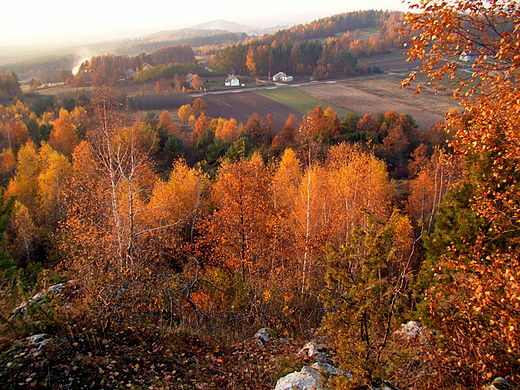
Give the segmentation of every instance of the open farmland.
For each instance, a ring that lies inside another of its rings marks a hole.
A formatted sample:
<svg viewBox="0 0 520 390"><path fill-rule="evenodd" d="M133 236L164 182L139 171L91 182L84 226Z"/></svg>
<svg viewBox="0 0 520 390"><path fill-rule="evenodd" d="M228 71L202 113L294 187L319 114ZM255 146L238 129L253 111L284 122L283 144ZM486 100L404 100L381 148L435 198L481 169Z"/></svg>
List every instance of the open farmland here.
<svg viewBox="0 0 520 390"><path fill-rule="evenodd" d="M455 103L442 93L437 94L425 89L421 94L413 96L414 88L400 88L400 83L404 76L388 76L374 78L356 79L334 84L310 84L297 88L301 91L361 115L369 112L374 114L387 112L391 110L412 115L421 129L429 129L433 123L443 118L445 113L451 108L456 107Z"/></svg>
<svg viewBox="0 0 520 390"><path fill-rule="evenodd" d="M234 118L239 122L245 123L254 112L264 117L268 114L272 115L274 120L279 126L283 125L289 114L294 114L299 121L302 116L310 110L314 109L318 105L322 105L325 110L330 105L338 114L342 118L346 115L347 111L339 105L335 105L325 100L314 96L296 87L284 86L255 91L235 93L216 94L216 95L209 94L202 97L207 105L206 114L212 117Z"/></svg>
<svg viewBox="0 0 520 390"><path fill-rule="evenodd" d="M298 111L302 114L304 114L313 109L320 104L325 109L330 106L337 112L340 117L344 117L348 111L343 108L335 105L329 102L311 95L297 88L292 87L280 87L262 90L257 92L259 94Z"/></svg>
<svg viewBox="0 0 520 390"><path fill-rule="evenodd" d="M239 122L244 122L255 112L265 117L269 112L279 125L283 124L288 115L293 112L299 120L302 115L319 104L324 108L331 106L343 119L347 111L352 111L361 116L369 112L374 114L383 113L393 110L412 115L422 130L428 129L450 109L456 107L455 103L442 93L436 94L426 88L421 94L413 96L414 88L400 88L400 82L405 77L396 75L357 79L334 83L313 83L296 87L281 87L274 89L266 89L254 92L229 93L225 94L202 96L208 107L207 114L212 117L235 118Z"/></svg>

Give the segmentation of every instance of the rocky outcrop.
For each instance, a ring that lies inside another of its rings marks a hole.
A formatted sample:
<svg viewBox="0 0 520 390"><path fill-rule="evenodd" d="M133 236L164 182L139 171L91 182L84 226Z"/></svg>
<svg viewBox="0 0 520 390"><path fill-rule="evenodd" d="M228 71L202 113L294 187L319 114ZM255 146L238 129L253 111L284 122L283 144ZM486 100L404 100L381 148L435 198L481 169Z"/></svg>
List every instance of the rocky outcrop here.
<svg viewBox="0 0 520 390"><path fill-rule="evenodd" d="M423 335L424 333L422 325L418 322L414 321L409 321L406 323L402 324L400 328L396 331L395 330L395 334L406 338L410 338L412 339L417 338Z"/></svg>
<svg viewBox="0 0 520 390"><path fill-rule="evenodd" d="M15 308L11 314L11 316L22 316L26 314L28 305L37 304L43 301L47 297L51 294L57 294L61 292L65 285L65 283L60 283L49 287L45 290L39 292L32 297Z"/></svg>
<svg viewBox="0 0 520 390"><path fill-rule="evenodd" d="M294 372L283 377L278 380L276 384L275 390L321 390L325 389L324 384L325 380L323 376L320 372L308 366L304 366L299 372Z"/></svg>
<svg viewBox="0 0 520 390"><path fill-rule="evenodd" d="M343 371L336 368L330 364L318 362L317 362L309 366L313 369L322 373L326 373L329 375L338 376L343 374ZM348 373L346 376L351 377Z"/></svg>
<svg viewBox="0 0 520 390"><path fill-rule="evenodd" d="M305 360L309 360L322 363L333 364L332 360L327 356L327 346L324 344L319 344L315 342L310 342L305 344L303 348L299 351L297 355Z"/></svg>
<svg viewBox="0 0 520 390"><path fill-rule="evenodd" d="M64 296L67 300L67 307L72 306L72 301L78 294L78 292L82 291L82 285L76 281L69 281L53 285L44 290L37 293L33 297L22 303L11 312L10 319L14 319L26 316L28 308L32 306L41 305L44 301L53 296L58 295Z"/></svg>
<svg viewBox="0 0 520 390"><path fill-rule="evenodd" d="M433 344L435 341L436 333L432 330L415 321L409 321L406 323L402 324L400 328L394 332L394 337L411 342L423 344Z"/></svg>
<svg viewBox="0 0 520 390"><path fill-rule="evenodd" d="M296 355L310 364L310 366L305 366L298 372L294 372L279 379L274 390L327 390L328 386L329 378L342 375L350 380L354 379L351 372L345 372L335 367L333 361L327 354L327 345L314 342L308 342ZM380 380L376 380L366 387L367 390L399 390L389 382ZM405 330L410 332L418 337L417 330L414 325L411 329L405 328Z"/></svg>
<svg viewBox="0 0 520 390"><path fill-rule="evenodd" d="M332 376L344 375L351 379L350 373L345 373L335 367L332 359L327 354L327 346L324 344L319 344L315 342L308 342L296 355L311 364L310 366L305 366L298 372L294 372L279 379L276 384L275 390L326 390L328 379Z"/></svg>

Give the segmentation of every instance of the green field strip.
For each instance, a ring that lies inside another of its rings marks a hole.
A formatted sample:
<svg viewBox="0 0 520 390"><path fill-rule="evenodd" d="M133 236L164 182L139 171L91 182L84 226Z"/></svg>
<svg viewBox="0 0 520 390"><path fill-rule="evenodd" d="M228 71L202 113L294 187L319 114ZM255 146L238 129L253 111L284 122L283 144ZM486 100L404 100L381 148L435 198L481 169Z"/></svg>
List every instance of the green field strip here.
<svg viewBox="0 0 520 390"><path fill-rule="evenodd" d="M337 113L340 118L344 118L348 110L345 109L318 98L312 96L292 87L278 87L275 89L267 89L256 91L259 94L295 110L305 114L310 110L312 110L318 105L322 106L324 110L328 107L330 107Z"/></svg>

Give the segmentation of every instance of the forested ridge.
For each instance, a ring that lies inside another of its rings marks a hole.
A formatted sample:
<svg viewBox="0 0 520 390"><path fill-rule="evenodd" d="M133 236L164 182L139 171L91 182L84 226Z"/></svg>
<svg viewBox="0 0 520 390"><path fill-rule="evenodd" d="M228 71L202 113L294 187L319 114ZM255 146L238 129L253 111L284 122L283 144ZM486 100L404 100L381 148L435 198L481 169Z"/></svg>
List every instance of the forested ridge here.
<svg viewBox="0 0 520 390"><path fill-rule="evenodd" d="M299 76L308 76L313 75L319 78L350 76L356 72L357 58L381 53L401 46L405 39L396 31L403 23L403 14L398 12L388 12L371 10L339 14L304 25L300 25L259 38L253 38L242 44L232 45L210 57L209 65L216 70L228 72L233 70L239 74L250 73L255 76L265 76L281 71ZM373 34L367 40L360 37L361 29L370 29L379 30L379 34Z"/></svg>
<svg viewBox="0 0 520 390"><path fill-rule="evenodd" d="M109 88L109 78L95 91L61 99L35 99L30 105L18 99L0 106L0 200L0 277L1 321L0 384L6 388L98 388L273 389L278 378L306 364L295 355L298 342L315 338L327 342L335 365L350 375L330 376L327 387L335 389L381 389L383 381L401 389L478 389L500 376L492 390L520 384L519 293L520 190L519 185L518 83L520 10L514 1L482 1L422 2L408 15L400 37L407 37L408 57L423 61L419 72L429 76L429 86L447 89L461 105L430 129L419 129L410 114L395 112L360 115L350 112L342 119L330 108L316 107L301 118L290 115L284 124L276 124L271 116L252 115L247 122L206 116L206 102L199 97L175 111L135 115L124 95ZM21 93L15 75L0 75L3 88L11 99ZM270 327L274 341L259 345L246 341L261 327ZM422 323L417 337L403 336L400 325L412 320ZM280 45L292 45L301 33L297 27L276 38ZM278 44L256 41L243 46L243 52L275 48ZM155 52L156 58L191 54L187 48ZM22 341L27 336L44 333L46 342ZM402 84L408 87L418 75L414 72Z"/></svg>

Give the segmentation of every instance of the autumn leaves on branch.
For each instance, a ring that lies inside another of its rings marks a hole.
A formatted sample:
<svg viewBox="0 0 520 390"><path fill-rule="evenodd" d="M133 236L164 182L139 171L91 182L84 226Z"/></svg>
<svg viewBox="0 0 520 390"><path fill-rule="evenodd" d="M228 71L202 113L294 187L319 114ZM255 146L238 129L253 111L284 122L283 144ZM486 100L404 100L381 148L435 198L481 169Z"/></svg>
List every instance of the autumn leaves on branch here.
<svg viewBox="0 0 520 390"><path fill-rule="evenodd" d="M442 86L452 91L454 97L460 100L462 110L448 114L446 127L453 133L453 146L457 154L465 158L465 168L463 180L450 194L440 211L436 230L429 245L428 260L423 272L431 272L430 284L426 292L430 314L435 326L441 331L440 356L443 364L438 373L449 381L471 385L497 374L518 379L520 357L518 329L519 313L518 295L520 230L518 226L520 207L518 166L520 153L518 87L520 9L517 2L492 0L459 1L425 1L413 6L418 12L408 14L408 32L419 32L412 38L408 52L410 59L422 59L421 72L426 73L434 86ZM414 78L414 73L405 84Z"/></svg>

